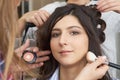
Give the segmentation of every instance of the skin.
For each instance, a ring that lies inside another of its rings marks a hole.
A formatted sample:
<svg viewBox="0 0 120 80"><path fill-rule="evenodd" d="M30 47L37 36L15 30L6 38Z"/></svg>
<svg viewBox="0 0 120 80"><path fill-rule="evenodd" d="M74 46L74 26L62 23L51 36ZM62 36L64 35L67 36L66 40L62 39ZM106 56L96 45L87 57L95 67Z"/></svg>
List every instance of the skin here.
<svg viewBox="0 0 120 80"><path fill-rule="evenodd" d="M70 16L66 16L57 23L56 24L53 29L52 31L51 44L50 42L51 46L51 49L53 53L53 55L61 64L66 65L66 64L70 65L74 63L77 63L77 60L79 64L79 61L84 57L88 50L88 37L85 31L81 25L80 25L78 20L75 20L77 19L73 16L69 15Z"/></svg>
<svg viewBox="0 0 120 80"><path fill-rule="evenodd" d="M108 66L104 64L105 65L100 65L104 63L106 59L102 57L99 57L95 62L91 63L87 63L87 61L85 57L88 51L88 46L89 42L88 37L83 27L79 22L77 18L71 15L64 16L61 20L56 23L52 30L51 37L50 45L52 53L55 59L59 62L60 66L60 80L93 80L97 80L103 77L108 69ZM98 74L97 76L95 75ZM99 65L99 69L98 67Z"/></svg>

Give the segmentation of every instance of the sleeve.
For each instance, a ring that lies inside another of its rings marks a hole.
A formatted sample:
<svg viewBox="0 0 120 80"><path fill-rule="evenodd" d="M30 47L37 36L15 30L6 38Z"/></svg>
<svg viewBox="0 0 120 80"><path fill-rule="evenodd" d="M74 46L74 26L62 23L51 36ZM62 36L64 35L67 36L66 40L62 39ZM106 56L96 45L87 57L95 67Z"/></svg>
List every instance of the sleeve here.
<svg viewBox="0 0 120 80"><path fill-rule="evenodd" d="M0 62L0 80L2 80L1 77L3 72L4 66L4 61L2 59Z"/></svg>
<svg viewBox="0 0 120 80"><path fill-rule="evenodd" d="M45 10L51 14L54 12L57 7L60 7L66 5L66 2L61 2L58 1L51 3L39 9L41 10Z"/></svg>
<svg viewBox="0 0 120 80"><path fill-rule="evenodd" d="M4 67L4 62L1 50L0 53L0 75L3 71Z"/></svg>

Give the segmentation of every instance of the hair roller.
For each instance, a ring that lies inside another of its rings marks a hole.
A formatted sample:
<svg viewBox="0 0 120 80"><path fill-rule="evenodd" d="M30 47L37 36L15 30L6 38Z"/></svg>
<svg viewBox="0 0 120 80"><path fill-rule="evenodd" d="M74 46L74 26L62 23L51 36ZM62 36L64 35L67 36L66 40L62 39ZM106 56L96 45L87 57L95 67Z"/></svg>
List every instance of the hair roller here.
<svg viewBox="0 0 120 80"><path fill-rule="evenodd" d="M101 44L102 43L105 41L105 35L104 31L106 27L106 23L103 21L105 20L99 19L97 21L97 27L96 25L97 30L97 34L99 38Z"/></svg>
<svg viewBox="0 0 120 80"><path fill-rule="evenodd" d="M97 10L96 5L97 7L96 3L95 5L90 5L89 8L92 9L91 14L89 15L91 18L91 20L94 26L95 30L96 33L99 39L100 43L103 43L105 40L105 33L102 31L104 31L106 27L106 22L105 24L104 20L101 19L101 12Z"/></svg>
<svg viewBox="0 0 120 80"><path fill-rule="evenodd" d="M97 21L97 25L96 28L98 29L102 29L100 30L104 31L106 27L106 23L103 21L105 20L99 19Z"/></svg>

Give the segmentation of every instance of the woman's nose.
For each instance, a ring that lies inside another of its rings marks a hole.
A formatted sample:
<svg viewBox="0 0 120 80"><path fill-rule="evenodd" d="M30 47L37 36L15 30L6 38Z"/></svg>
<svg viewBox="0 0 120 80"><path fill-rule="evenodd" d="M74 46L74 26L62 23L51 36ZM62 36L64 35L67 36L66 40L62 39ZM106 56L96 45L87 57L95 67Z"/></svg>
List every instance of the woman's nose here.
<svg viewBox="0 0 120 80"><path fill-rule="evenodd" d="M67 40L68 40L67 36L63 35L62 34L59 40L59 44L62 46L67 45Z"/></svg>

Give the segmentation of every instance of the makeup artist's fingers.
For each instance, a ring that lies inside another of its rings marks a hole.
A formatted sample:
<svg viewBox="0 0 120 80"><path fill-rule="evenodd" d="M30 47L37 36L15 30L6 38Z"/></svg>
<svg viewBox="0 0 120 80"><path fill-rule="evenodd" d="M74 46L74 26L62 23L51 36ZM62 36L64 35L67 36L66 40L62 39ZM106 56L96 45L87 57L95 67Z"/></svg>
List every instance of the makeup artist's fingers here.
<svg viewBox="0 0 120 80"><path fill-rule="evenodd" d="M39 52L39 48L37 47L31 47L32 51L35 52Z"/></svg>
<svg viewBox="0 0 120 80"><path fill-rule="evenodd" d="M104 69L104 67L107 67L103 65L102 67L102 65L105 61L104 57L102 60L102 57L97 57L99 58L95 61L90 63L87 63L83 69L82 69L80 73L76 78L76 80L97 80L103 77L107 70L108 69ZM102 69L103 69L103 70L102 71ZM101 72L100 73L100 71L101 71ZM85 76L86 76L86 77L85 78Z"/></svg>
<svg viewBox="0 0 120 80"><path fill-rule="evenodd" d="M99 66L103 64L104 64L107 59L106 60L106 56L100 56L93 62L93 66L97 68Z"/></svg>
<svg viewBox="0 0 120 80"><path fill-rule="evenodd" d="M43 66L45 64L42 62L38 63L32 64L29 64L30 67L28 68L33 69Z"/></svg>
<svg viewBox="0 0 120 80"><path fill-rule="evenodd" d="M93 67L90 69L96 69L100 66L104 64L106 60L106 57L104 56L98 56L100 57L96 57L98 58L94 61L90 63L86 63L88 64L85 66Z"/></svg>
<svg viewBox="0 0 120 80"><path fill-rule="evenodd" d="M37 55L37 57L45 56L50 54L52 52L48 50L44 51L39 51L38 47L31 47L28 49L36 53Z"/></svg>
<svg viewBox="0 0 120 80"><path fill-rule="evenodd" d="M95 69L96 75L100 75L96 77L98 77L98 79L99 79L103 77L108 70L109 68L110 67L106 64L105 63L107 59L106 60L106 56L102 56L98 57L98 59L94 62L92 63L94 64L92 64Z"/></svg>
<svg viewBox="0 0 120 80"><path fill-rule="evenodd" d="M87 64L84 68L81 73L81 75L86 76L90 76L89 79L87 78L84 79L93 80L97 80L102 78L108 70L109 69L108 65L104 64L106 60L106 57L100 56L101 57L97 57L99 58L95 61L91 63L87 63ZM88 74L88 72L89 72L89 73Z"/></svg>
<svg viewBox="0 0 120 80"><path fill-rule="evenodd" d="M45 64L42 62L38 63L32 64L27 64L27 68L22 68L24 67L18 66L19 67L14 66L14 70L12 71L17 72L21 71L19 72L24 71L25 71L37 68L43 66Z"/></svg>
<svg viewBox="0 0 120 80"><path fill-rule="evenodd" d="M24 51L25 50L29 47L30 43L30 40L28 38L25 43L20 47L15 50L15 52L20 58L21 56Z"/></svg>
<svg viewBox="0 0 120 80"><path fill-rule="evenodd" d="M31 18L31 22L32 22L38 27L39 27L47 20L50 15L47 11L43 10L38 10Z"/></svg>
<svg viewBox="0 0 120 80"><path fill-rule="evenodd" d="M99 10L102 12L113 11L120 13L120 0L99 0L97 4L98 5L97 8Z"/></svg>
<svg viewBox="0 0 120 80"><path fill-rule="evenodd" d="M47 20L50 15L47 11L43 10L42 9L39 13L39 15L41 18L44 23L46 20Z"/></svg>
<svg viewBox="0 0 120 80"><path fill-rule="evenodd" d="M95 70L99 72L99 74L102 74L102 76L105 75L106 72L108 71L109 67L107 64L104 64L100 66L99 65L98 69Z"/></svg>
<svg viewBox="0 0 120 80"><path fill-rule="evenodd" d="M37 56L40 57L45 56L50 54L52 52L45 50L47 51L41 51L37 52Z"/></svg>
<svg viewBox="0 0 120 80"><path fill-rule="evenodd" d="M36 63L42 62L46 61L50 59L49 56L41 56L43 57L38 57L36 61Z"/></svg>
<svg viewBox="0 0 120 80"><path fill-rule="evenodd" d="M36 53L37 54L37 58L36 63L43 62L49 60L49 56L46 55L49 55L51 52L47 50L45 51L39 51L38 47L32 47L28 49Z"/></svg>
<svg viewBox="0 0 120 80"><path fill-rule="evenodd" d="M99 68L103 65L105 65L106 60L107 62L106 56L100 56L92 63L91 63L93 67L97 69L98 68Z"/></svg>
<svg viewBox="0 0 120 80"><path fill-rule="evenodd" d="M39 26L39 24L40 20L39 23L36 19L37 15L37 13L35 13L34 16L33 16L28 20L26 21L29 22L33 23L37 26ZM39 17L38 16L38 18L39 18Z"/></svg>

